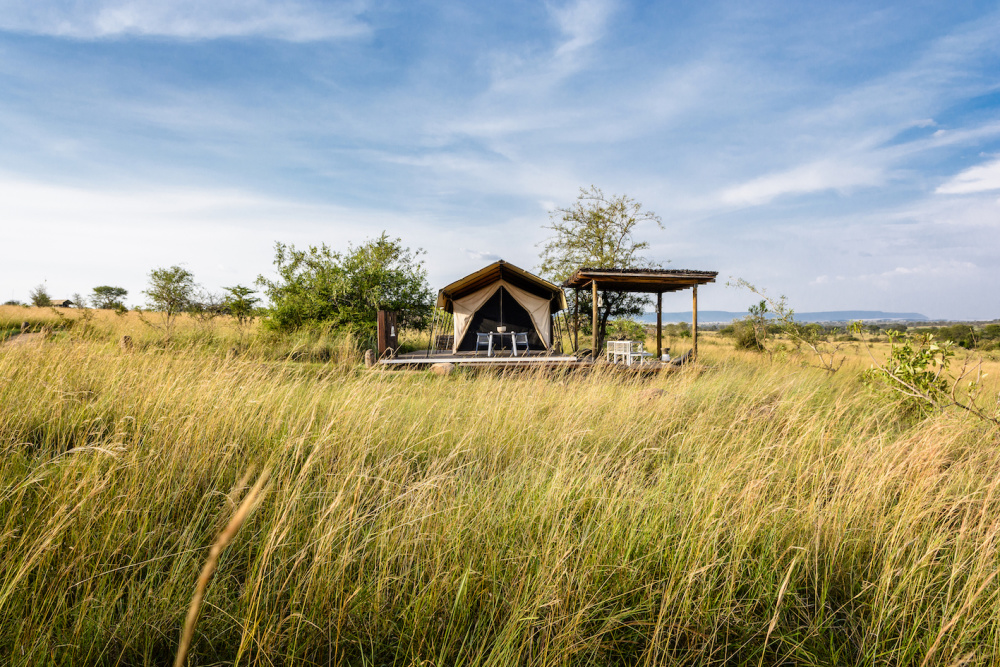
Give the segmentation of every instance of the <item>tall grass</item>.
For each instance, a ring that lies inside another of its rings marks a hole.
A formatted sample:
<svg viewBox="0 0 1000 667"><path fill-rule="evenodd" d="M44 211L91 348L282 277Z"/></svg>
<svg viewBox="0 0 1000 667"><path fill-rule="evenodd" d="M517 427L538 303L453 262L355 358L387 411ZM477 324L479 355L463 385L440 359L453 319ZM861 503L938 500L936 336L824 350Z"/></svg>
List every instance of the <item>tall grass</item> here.
<svg viewBox="0 0 1000 667"><path fill-rule="evenodd" d="M260 470L270 469L268 488L218 563L193 639L191 664L683 665L991 664L1000 651L1000 544L1000 456L997 432L950 412L916 424L866 391L853 372L824 372L732 352L718 344L701 349L706 366L646 380L607 373L431 376L425 373L364 372L346 361L318 365L226 354L211 345L138 346L126 352L102 339L63 337L0 349L0 653L11 664L171 664L202 564Z"/></svg>

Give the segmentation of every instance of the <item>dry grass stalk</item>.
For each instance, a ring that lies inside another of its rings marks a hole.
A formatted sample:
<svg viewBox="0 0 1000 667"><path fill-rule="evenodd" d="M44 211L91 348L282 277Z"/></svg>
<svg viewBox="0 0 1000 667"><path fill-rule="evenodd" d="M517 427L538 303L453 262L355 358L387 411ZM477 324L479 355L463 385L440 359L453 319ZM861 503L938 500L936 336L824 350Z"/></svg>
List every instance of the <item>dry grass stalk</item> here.
<svg viewBox="0 0 1000 667"><path fill-rule="evenodd" d="M235 537L252 509L270 474L270 470L265 470L247 494L229 522L212 545L197 582L195 592L188 611L174 663L175 667L181 667L185 664L190 646L201 611L202 603L212 576L216 570L222 553Z"/></svg>

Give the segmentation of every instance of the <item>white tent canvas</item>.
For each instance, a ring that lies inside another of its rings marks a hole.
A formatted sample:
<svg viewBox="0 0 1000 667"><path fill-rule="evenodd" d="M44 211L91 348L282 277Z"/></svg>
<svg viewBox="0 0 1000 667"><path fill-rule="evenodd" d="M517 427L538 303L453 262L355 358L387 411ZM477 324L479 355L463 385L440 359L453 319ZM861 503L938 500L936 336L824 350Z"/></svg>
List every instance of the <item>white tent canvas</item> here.
<svg viewBox="0 0 1000 667"><path fill-rule="evenodd" d="M454 335L453 352L474 349L475 333L496 330L496 326L507 326L509 331L528 332L530 344L534 349L550 349L553 341L552 315L567 306L561 289L555 285L501 260L442 289L438 298L438 307L454 314Z"/></svg>

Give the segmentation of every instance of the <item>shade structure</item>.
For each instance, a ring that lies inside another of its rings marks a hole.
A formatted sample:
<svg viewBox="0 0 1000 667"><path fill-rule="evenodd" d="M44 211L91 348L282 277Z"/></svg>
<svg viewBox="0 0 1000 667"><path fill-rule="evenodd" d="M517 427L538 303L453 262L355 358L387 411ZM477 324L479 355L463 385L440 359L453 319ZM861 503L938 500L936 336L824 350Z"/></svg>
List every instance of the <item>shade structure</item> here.
<svg viewBox="0 0 1000 667"><path fill-rule="evenodd" d="M454 352L475 349L475 334L496 330L497 326L506 326L508 331L528 333L530 347L550 349L552 345L552 315L566 308L566 301L562 289L556 285L509 263L500 260L443 288L438 294L437 307L454 314Z"/></svg>
<svg viewBox="0 0 1000 667"><path fill-rule="evenodd" d="M632 269L610 268L580 268L568 279L563 283L563 287L571 289L579 289L587 287L596 282L600 288L619 292L662 293L678 291L709 283L715 282L718 272L712 271L673 269Z"/></svg>
<svg viewBox="0 0 1000 667"><path fill-rule="evenodd" d="M562 287L576 290L578 300L580 289L589 287L592 293L592 353L597 357L598 337L598 294L600 290L657 294L657 358L662 354L662 294L692 288L692 342L691 359L697 357L698 344L697 305L698 286L714 282L718 273L713 271L641 268L634 269L607 267L582 267L563 283ZM574 342L578 338L578 311L574 331Z"/></svg>

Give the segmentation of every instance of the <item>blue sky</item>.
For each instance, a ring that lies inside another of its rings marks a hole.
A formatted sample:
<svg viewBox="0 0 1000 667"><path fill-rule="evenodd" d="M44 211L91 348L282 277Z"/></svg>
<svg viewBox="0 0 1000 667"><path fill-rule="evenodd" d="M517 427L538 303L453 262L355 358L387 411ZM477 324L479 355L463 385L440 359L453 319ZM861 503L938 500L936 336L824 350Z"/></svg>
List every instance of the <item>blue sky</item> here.
<svg viewBox="0 0 1000 667"><path fill-rule="evenodd" d="M723 283L738 276L787 297L796 310L872 309L921 312L935 318L1000 318L1000 7L994 2L805 3L765 2L349 2L238 0L0 0L0 299L23 298L39 282L60 298L103 284L124 285L138 304L150 268L183 263L207 289L251 281L271 268L275 241L347 248L385 231L425 250L431 284L435 289L499 257L534 269L550 209L571 204L581 186L628 194L662 217L665 229L640 229L653 258L671 267L720 271L719 281L699 293L702 308L743 310L753 299ZM690 295L665 298L665 310L686 309Z"/></svg>

